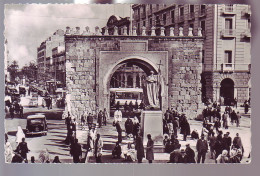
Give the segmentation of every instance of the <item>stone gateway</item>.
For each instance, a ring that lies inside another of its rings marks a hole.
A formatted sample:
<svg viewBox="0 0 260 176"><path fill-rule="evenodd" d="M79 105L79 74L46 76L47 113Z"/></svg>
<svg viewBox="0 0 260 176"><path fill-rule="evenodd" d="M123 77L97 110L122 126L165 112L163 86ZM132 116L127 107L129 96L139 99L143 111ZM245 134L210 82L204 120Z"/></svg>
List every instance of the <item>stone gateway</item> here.
<svg viewBox="0 0 260 176"><path fill-rule="evenodd" d="M66 57L66 79L67 93L70 98L67 106L69 107L72 115L78 118L85 112L98 112L99 109L110 109L110 93L109 91L111 79L116 70L126 63L131 63L138 66L149 76L152 71L156 76L160 70L161 94L161 109L164 113L166 109L174 107L178 112L186 113L189 118L194 118L198 114L198 110L202 106L201 95L202 52L203 37L199 36L149 36L91 35L79 35L66 33L65 37ZM157 106L159 99L153 104Z"/></svg>

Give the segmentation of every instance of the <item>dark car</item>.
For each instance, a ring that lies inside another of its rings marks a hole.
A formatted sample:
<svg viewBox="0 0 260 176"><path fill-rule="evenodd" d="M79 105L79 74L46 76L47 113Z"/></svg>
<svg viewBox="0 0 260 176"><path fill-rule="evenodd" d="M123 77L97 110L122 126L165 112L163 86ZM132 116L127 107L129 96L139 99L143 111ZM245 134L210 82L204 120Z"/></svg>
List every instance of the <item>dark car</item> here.
<svg viewBox="0 0 260 176"><path fill-rule="evenodd" d="M34 115L29 115L27 118L26 133L27 137L29 135L41 134L42 135L47 135L48 128L47 127L47 123L45 115L41 114L38 114Z"/></svg>

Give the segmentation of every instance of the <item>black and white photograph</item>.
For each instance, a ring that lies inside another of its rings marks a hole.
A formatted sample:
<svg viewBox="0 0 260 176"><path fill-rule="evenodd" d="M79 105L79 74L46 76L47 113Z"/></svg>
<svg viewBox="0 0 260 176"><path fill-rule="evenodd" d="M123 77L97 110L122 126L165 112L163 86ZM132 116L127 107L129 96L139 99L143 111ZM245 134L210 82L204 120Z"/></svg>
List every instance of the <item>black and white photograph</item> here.
<svg viewBox="0 0 260 176"><path fill-rule="evenodd" d="M18 163L81 164L104 163L147 164L162 163L169 166L173 163L184 164L230 164L234 163L247 164L251 163L251 40L251 6L246 4L38 4L5 4L4 11L4 64L5 90L4 104L5 116L3 120L5 129L4 137L5 141L4 150L5 163Z"/></svg>

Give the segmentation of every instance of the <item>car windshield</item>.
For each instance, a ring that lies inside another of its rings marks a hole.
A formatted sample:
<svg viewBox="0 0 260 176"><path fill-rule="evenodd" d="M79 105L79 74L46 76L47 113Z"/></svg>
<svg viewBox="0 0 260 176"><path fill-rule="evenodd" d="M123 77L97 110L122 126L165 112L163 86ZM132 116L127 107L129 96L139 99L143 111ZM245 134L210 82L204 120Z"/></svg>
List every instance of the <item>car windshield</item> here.
<svg viewBox="0 0 260 176"><path fill-rule="evenodd" d="M30 122L30 124L41 124L43 121L43 119L31 119Z"/></svg>

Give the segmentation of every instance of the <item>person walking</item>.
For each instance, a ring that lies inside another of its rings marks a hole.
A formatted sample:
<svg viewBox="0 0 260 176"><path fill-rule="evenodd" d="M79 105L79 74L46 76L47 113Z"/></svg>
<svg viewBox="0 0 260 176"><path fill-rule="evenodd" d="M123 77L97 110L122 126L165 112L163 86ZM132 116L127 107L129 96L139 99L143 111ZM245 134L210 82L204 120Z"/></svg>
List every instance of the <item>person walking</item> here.
<svg viewBox="0 0 260 176"><path fill-rule="evenodd" d="M99 125L99 129L100 128L102 127L103 113L101 109L100 112L98 114L98 120L97 121Z"/></svg>
<svg viewBox="0 0 260 176"><path fill-rule="evenodd" d="M241 116L238 110L237 112L237 116L236 114L237 118L236 121L237 127L240 127L240 122Z"/></svg>
<svg viewBox="0 0 260 176"><path fill-rule="evenodd" d="M73 158L73 162L75 163L79 163L80 161L80 157L82 157L82 150L81 146L78 142L78 139L75 139L75 141L72 145L71 143L70 149L71 147L70 152L70 153Z"/></svg>
<svg viewBox="0 0 260 176"><path fill-rule="evenodd" d="M125 133L126 131L126 136L129 137L129 135L133 133L133 123L129 116L128 117L125 123L125 131L126 129Z"/></svg>
<svg viewBox="0 0 260 176"><path fill-rule="evenodd" d="M212 135L209 136L209 145L210 149L211 159L214 159L215 151L215 146L217 138L216 137L214 132L213 131Z"/></svg>
<svg viewBox="0 0 260 176"><path fill-rule="evenodd" d="M198 139L196 146L196 148L198 152L197 164L198 162L199 164L202 157L202 163L206 162L205 161L205 157L208 150L208 144L206 140L204 138L204 134L202 134L201 137L201 139Z"/></svg>
<svg viewBox="0 0 260 176"><path fill-rule="evenodd" d="M93 117L91 113L89 113L87 117L87 121L89 130L91 129L93 122Z"/></svg>
<svg viewBox="0 0 260 176"><path fill-rule="evenodd" d="M102 163L101 156L102 158L102 154L103 142L100 136L100 134L97 134L97 139L96 137L95 143L94 152L96 160L96 163Z"/></svg>
<svg viewBox="0 0 260 176"><path fill-rule="evenodd" d="M104 108L103 115L103 125L106 126L107 122L108 118L109 120L109 115L106 109L107 108Z"/></svg>
<svg viewBox="0 0 260 176"><path fill-rule="evenodd" d="M115 110L117 111L114 112L114 122L112 123L116 124L116 122L117 122L121 123L122 121L122 113L120 109L119 108Z"/></svg>
<svg viewBox="0 0 260 176"><path fill-rule="evenodd" d="M118 133L118 142L121 143L122 141L122 131L119 121L117 121L115 125L116 127L116 129Z"/></svg>
<svg viewBox="0 0 260 176"><path fill-rule="evenodd" d="M190 135L190 125L189 124L186 116L183 116L183 118L180 124L181 132L179 133L183 134L183 140L186 141L187 135Z"/></svg>
<svg viewBox="0 0 260 176"><path fill-rule="evenodd" d="M191 149L190 144L186 144L186 147L185 152L187 156L187 163L196 163L195 158L195 153L193 149Z"/></svg>
<svg viewBox="0 0 260 176"><path fill-rule="evenodd" d="M242 156L244 152L244 150L241 138L239 135L239 133L236 133L236 137L233 139L233 143L234 147L241 150L242 152Z"/></svg>
<svg viewBox="0 0 260 176"><path fill-rule="evenodd" d="M20 142L15 151L16 152L21 155L22 158L26 161L27 161L27 154L30 150L29 151L26 141L25 143L25 138L22 138L22 142Z"/></svg>
<svg viewBox="0 0 260 176"><path fill-rule="evenodd" d="M144 150L143 141L141 136L139 134L136 139L136 143L135 148L137 152L137 157L138 163L142 163L142 159L145 157Z"/></svg>
<svg viewBox="0 0 260 176"><path fill-rule="evenodd" d="M148 134L147 137L148 139L146 151L146 158L149 162L149 164L150 162L151 164L154 159L154 152L153 151L154 143L152 139L150 134Z"/></svg>

